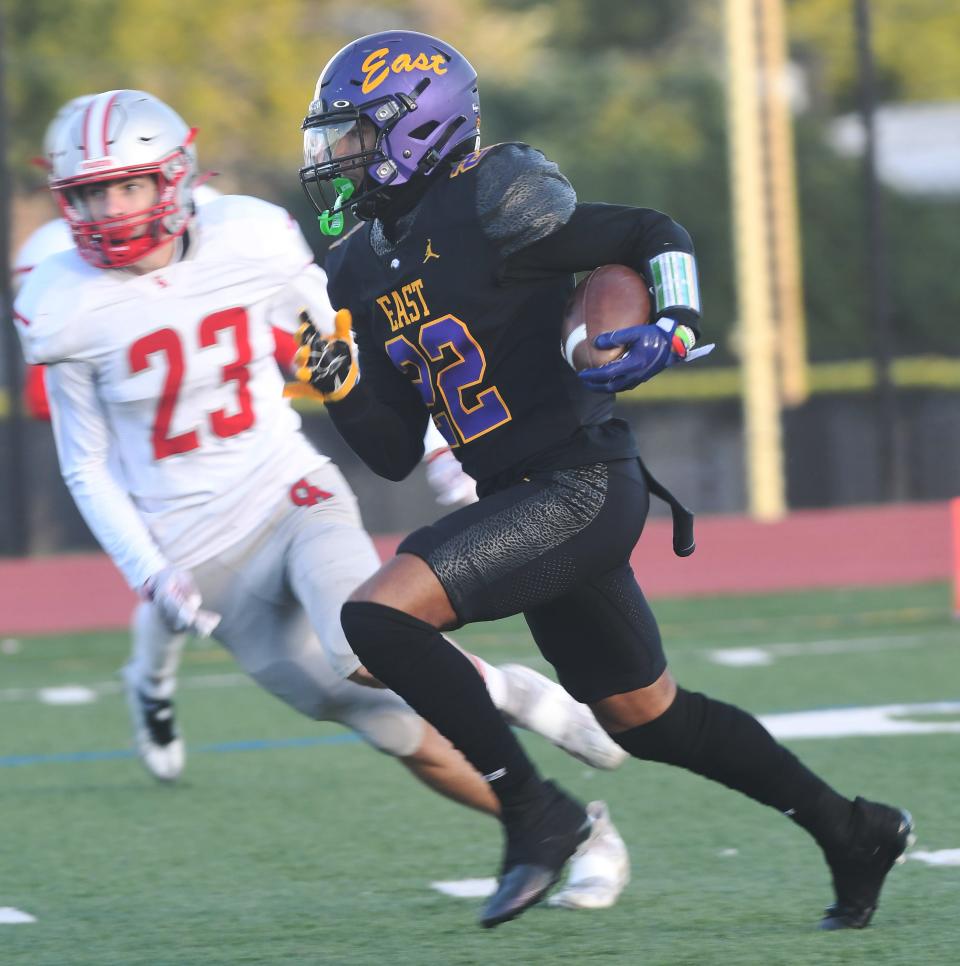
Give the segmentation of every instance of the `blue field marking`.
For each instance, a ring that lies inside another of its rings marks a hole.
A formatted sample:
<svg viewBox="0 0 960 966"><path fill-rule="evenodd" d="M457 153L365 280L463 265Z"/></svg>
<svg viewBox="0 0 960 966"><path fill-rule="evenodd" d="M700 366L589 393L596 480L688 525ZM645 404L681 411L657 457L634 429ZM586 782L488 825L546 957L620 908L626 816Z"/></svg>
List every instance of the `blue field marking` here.
<svg viewBox="0 0 960 966"><path fill-rule="evenodd" d="M190 753L224 753L258 751L356 743L361 740L356 734L349 733L338 735L280 739L260 739L191 746ZM115 750L70 752L46 754L0 756L0 767L16 767L32 765L91 762L133 758L137 754L131 749Z"/></svg>

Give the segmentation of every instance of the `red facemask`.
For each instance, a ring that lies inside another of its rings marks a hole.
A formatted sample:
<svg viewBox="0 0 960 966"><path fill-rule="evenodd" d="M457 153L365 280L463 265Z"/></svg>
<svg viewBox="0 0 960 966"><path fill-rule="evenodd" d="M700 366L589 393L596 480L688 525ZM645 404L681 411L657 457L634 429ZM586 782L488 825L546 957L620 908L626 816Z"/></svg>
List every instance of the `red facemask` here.
<svg viewBox="0 0 960 966"><path fill-rule="evenodd" d="M83 257L97 268L119 268L136 263L155 250L186 231L192 211L183 212L181 183L189 174L190 166L181 148L157 163L130 168L123 171L110 170L56 185L52 188L64 217L70 226L76 246ZM117 218L91 219L86 202L78 199L78 193L88 186L129 177L153 176L158 186L158 199L151 207ZM138 233L145 225L147 230Z"/></svg>

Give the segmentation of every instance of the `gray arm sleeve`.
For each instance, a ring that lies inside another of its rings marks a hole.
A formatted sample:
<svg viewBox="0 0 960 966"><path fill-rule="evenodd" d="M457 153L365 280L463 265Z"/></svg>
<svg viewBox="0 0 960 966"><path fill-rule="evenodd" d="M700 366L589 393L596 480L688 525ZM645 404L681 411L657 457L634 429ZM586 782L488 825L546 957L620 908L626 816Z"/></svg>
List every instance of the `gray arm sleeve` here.
<svg viewBox="0 0 960 966"><path fill-rule="evenodd" d="M568 180L562 175L557 166L536 149L522 143L506 143L496 147L477 169L477 199L478 215L486 236L499 245L502 256L506 257L553 233L571 218L577 203L576 193Z"/></svg>

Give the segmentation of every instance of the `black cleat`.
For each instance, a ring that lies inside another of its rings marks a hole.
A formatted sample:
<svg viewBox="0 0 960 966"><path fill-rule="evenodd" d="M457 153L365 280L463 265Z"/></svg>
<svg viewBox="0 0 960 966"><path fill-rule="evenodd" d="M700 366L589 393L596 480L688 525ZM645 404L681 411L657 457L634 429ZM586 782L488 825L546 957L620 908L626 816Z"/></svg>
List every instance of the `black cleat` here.
<svg viewBox="0 0 960 966"><path fill-rule="evenodd" d="M185 764L185 745L177 730L173 703L169 700L152 698L143 692L127 667L123 672L124 686L134 734L134 743L137 753L147 770L159 781L171 782L180 777Z"/></svg>
<svg viewBox="0 0 960 966"><path fill-rule="evenodd" d="M480 918L480 924L488 929L515 918L540 901L559 879L566 863L590 834L591 822L584 808L550 782L546 782L546 805L532 821L529 815L522 815L506 826L507 841L502 873L496 891L487 903Z"/></svg>
<svg viewBox="0 0 960 966"><path fill-rule="evenodd" d="M902 862L905 849L914 841L912 816L907 811L858 798L854 802L850 825L849 845L824 852L832 873L836 902L827 909L819 925L823 930L860 929L868 926L877 906L881 889L888 873L896 862Z"/></svg>

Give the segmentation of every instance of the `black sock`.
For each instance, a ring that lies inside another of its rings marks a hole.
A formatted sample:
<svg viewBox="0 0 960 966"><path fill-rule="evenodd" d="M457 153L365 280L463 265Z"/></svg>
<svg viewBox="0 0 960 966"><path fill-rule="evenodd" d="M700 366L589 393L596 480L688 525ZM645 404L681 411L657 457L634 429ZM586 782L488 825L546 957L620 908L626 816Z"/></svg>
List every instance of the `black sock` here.
<svg viewBox="0 0 960 966"><path fill-rule="evenodd" d="M634 757L676 765L721 783L789 816L826 848L838 843L844 835L852 804L807 768L788 750L777 742L755 717L736 707L678 687L676 698L666 712L652 721L611 737Z"/></svg>
<svg viewBox="0 0 960 966"><path fill-rule="evenodd" d="M483 680L470 660L430 625L393 608L369 602L347 602L341 610L341 622L351 646L369 672L401 696L422 717L449 739L487 780L505 809L520 807L542 795L540 779L507 723L492 703Z"/></svg>

